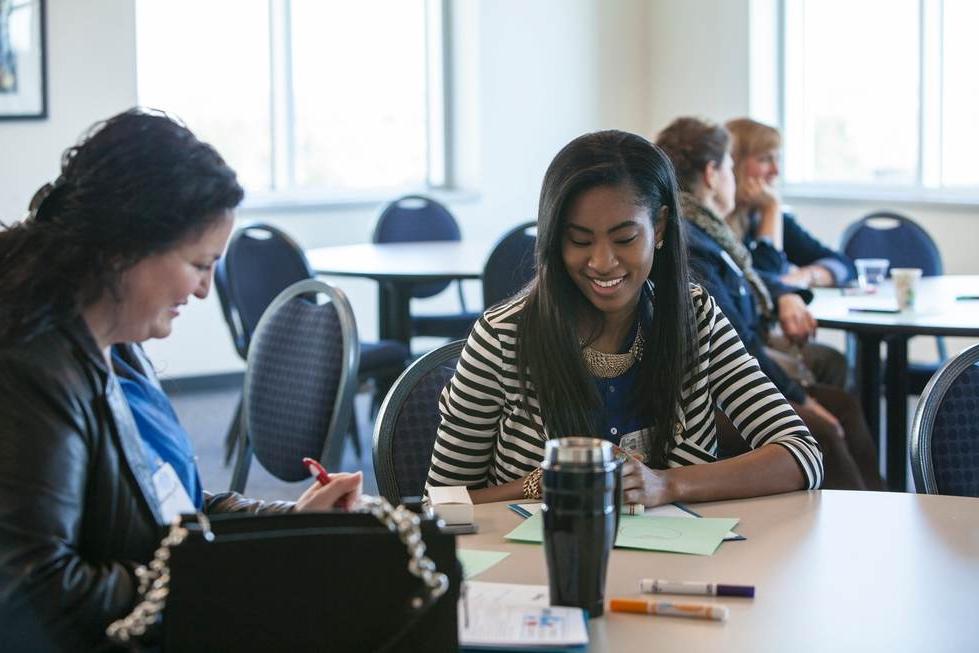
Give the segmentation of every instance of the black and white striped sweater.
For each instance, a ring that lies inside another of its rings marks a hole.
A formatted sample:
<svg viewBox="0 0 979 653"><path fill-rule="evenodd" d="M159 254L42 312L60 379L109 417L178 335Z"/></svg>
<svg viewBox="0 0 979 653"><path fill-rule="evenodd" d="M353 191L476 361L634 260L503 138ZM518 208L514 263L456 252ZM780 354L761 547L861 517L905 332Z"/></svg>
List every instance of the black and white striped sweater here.
<svg viewBox="0 0 979 653"><path fill-rule="evenodd" d="M479 486L500 484L524 477L541 463L547 435L532 382L528 386L529 413L523 406L518 381L516 351L517 322L524 305L523 298L488 310L474 327L463 350L454 375L440 397L441 420L426 484ZM698 352L695 367L684 382L677 430L667 463L672 467L716 461L717 437L714 415L715 403L731 420L747 443L754 449L770 443L784 446L799 464L811 489L820 487L823 474L821 450L808 429L743 346L737 334L709 294L698 286L690 287L697 318Z"/></svg>

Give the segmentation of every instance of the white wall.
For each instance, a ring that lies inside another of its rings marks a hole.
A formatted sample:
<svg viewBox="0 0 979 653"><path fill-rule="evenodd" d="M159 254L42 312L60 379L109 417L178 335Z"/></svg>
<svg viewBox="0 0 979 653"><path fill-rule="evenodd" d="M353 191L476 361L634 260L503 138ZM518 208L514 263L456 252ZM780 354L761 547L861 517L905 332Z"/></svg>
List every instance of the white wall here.
<svg viewBox="0 0 979 653"><path fill-rule="evenodd" d="M651 0L647 24L650 69L649 108L653 131L659 131L677 116L692 115L719 121L747 113L749 108L749 0L696 0L684 2L673 0Z"/></svg>
<svg viewBox="0 0 979 653"><path fill-rule="evenodd" d="M61 153L93 123L132 105L136 97L134 66L134 14L132 0L47 0L48 120L0 122L0 220L8 222L22 216L34 191L58 175Z"/></svg>

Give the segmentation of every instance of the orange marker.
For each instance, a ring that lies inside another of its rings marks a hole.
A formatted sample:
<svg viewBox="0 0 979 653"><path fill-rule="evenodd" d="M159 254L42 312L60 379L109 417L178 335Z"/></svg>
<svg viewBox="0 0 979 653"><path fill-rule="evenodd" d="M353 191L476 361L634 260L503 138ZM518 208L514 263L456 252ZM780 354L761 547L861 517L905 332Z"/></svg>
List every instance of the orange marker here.
<svg viewBox="0 0 979 653"><path fill-rule="evenodd" d="M610 602L610 610L616 612L624 612L685 617L725 621L730 611L726 606L709 604L675 603L671 602L637 598L612 598Z"/></svg>

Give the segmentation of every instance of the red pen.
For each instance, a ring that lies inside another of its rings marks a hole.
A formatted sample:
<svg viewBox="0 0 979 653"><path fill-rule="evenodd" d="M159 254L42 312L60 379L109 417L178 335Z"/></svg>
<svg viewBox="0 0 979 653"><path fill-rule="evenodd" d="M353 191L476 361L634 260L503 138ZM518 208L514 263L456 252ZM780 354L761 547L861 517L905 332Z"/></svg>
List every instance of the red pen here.
<svg viewBox="0 0 979 653"><path fill-rule="evenodd" d="M307 467L311 475L322 485L327 485L330 481L329 475L324 467L316 460L305 456L302 460L303 464Z"/></svg>

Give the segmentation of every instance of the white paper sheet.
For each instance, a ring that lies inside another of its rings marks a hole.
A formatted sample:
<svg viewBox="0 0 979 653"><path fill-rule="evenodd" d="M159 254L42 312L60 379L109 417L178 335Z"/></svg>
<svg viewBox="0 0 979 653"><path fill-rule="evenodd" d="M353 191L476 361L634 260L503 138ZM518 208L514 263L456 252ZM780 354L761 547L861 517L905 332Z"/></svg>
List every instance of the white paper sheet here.
<svg viewBox="0 0 979 653"><path fill-rule="evenodd" d="M466 600L460 599L458 611L460 646L515 648L522 650L538 648L585 646L588 642L588 635L582 609L549 605L548 587L541 585L527 585L470 581L465 584Z"/></svg>

